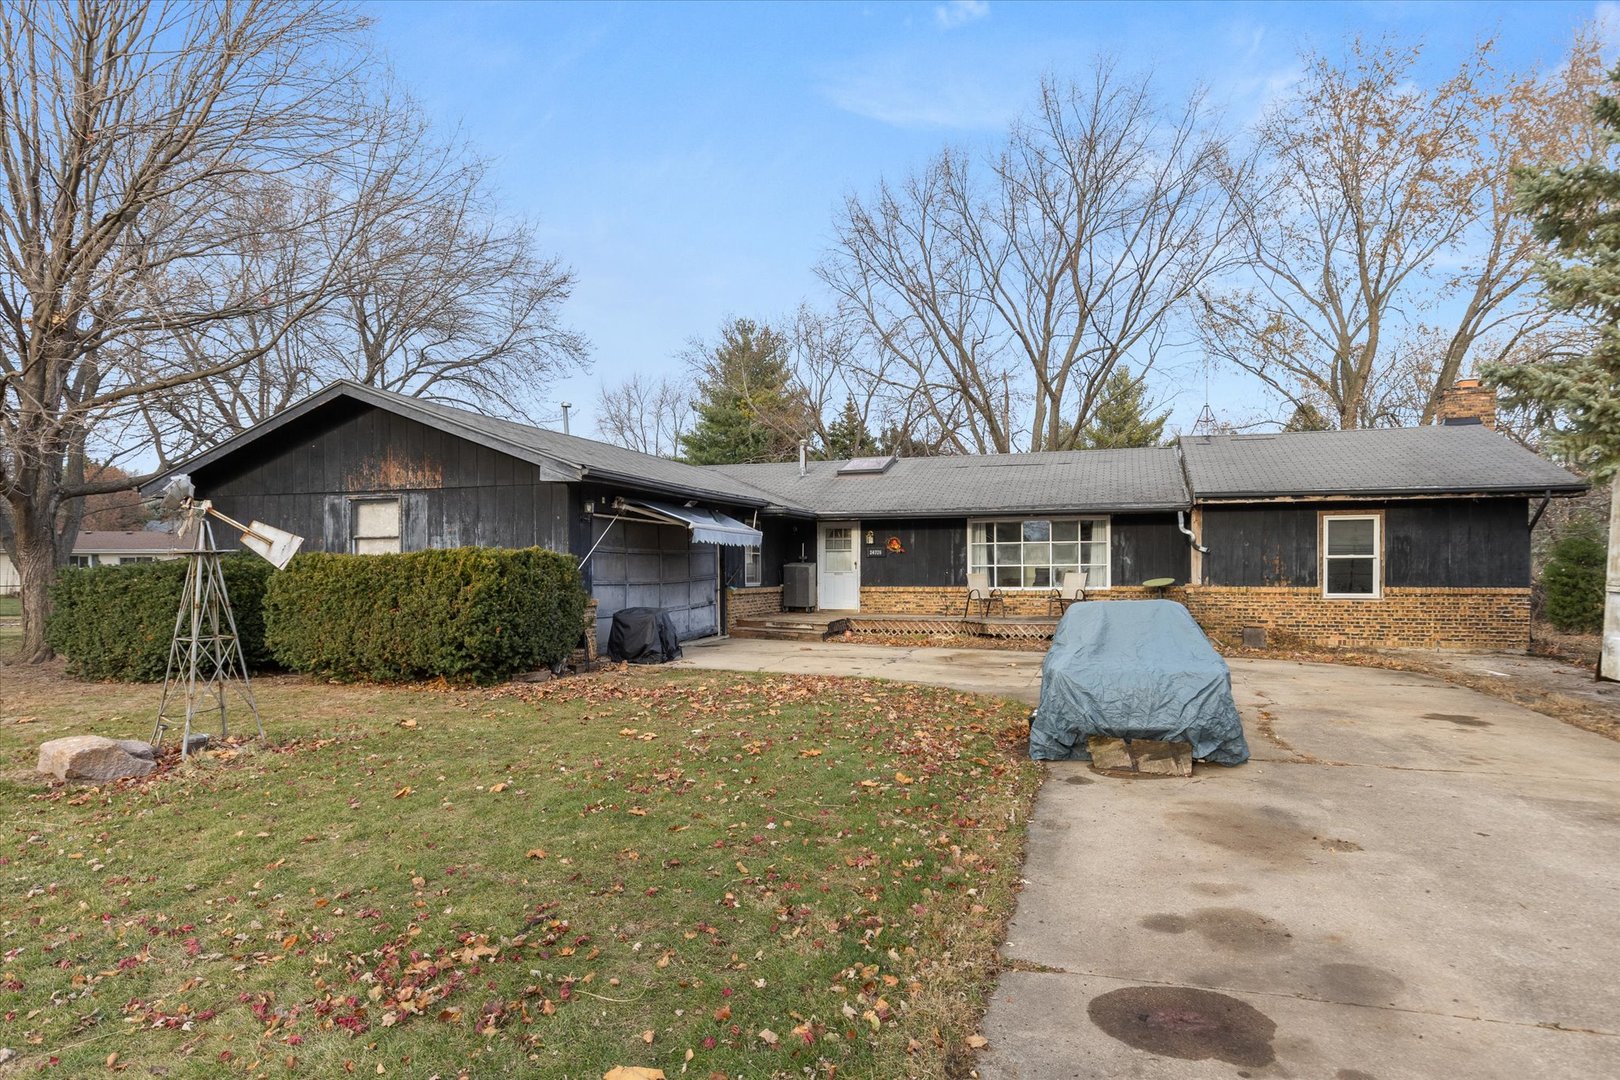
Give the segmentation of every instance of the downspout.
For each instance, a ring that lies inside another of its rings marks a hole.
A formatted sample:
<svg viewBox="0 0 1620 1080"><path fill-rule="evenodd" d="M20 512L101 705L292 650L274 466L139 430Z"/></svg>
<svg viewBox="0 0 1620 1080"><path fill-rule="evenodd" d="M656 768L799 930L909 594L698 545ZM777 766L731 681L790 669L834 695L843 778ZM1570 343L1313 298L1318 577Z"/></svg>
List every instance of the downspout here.
<svg viewBox="0 0 1620 1080"><path fill-rule="evenodd" d="M1549 491L1543 498L1530 520L1529 527L1529 531L1533 533L1536 527L1550 503L1551 496Z"/></svg>
<svg viewBox="0 0 1620 1080"><path fill-rule="evenodd" d="M1209 549L1198 542L1196 536L1187 526L1185 522L1185 511L1177 510L1177 516L1178 530L1188 538L1192 546L1201 554L1207 554Z"/></svg>

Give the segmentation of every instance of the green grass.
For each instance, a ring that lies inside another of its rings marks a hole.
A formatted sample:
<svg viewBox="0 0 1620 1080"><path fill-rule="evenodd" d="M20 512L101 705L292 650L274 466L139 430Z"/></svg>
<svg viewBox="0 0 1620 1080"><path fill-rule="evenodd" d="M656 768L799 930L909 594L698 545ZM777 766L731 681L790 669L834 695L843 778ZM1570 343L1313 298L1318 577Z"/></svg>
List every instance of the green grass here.
<svg viewBox="0 0 1620 1080"><path fill-rule="evenodd" d="M0 896L0 1043L71 1076L103 1071L110 1053L134 1075L333 1075L597 1077L621 1063L698 1076L962 1076L1020 870L1024 823L1039 771L1018 753L1022 708L953 692L840 679L633 671L488 692L332 686L286 677L256 684L272 744L224 751L143 781L99 789L48 787L30 773L38 743L68 733L146 736L157 688L82 684L10 667L0 716Z"/></svg>
<svg viewBox="0 0 1620 1080"><path fill-rule="evenodd" d="M20 597L15 595L0 595L0 617L21 616L21 604Z"/></svg>

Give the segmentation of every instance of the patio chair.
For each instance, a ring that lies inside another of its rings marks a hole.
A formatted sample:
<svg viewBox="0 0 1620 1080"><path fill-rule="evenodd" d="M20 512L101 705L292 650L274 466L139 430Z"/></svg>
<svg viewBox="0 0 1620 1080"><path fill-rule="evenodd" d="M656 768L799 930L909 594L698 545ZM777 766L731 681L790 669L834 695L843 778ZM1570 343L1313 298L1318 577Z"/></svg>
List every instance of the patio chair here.
<svg viewBox="0 0 1620 1080"><path fill-rule="evenodd" d="M1085 600L1086 570L1064 572L1060 587L1053 589L1048 595L1048 615L1053 614L1054 607L1060 616L1073 603Z"/></svg>
<svg viewBox="0 0 1620 1080"><path fill-rule="evenodd" d="M968 583L968 591L964 606L963 618L967 618L975 601L981 605L981 615L988 616L993 603L1000 602L1005 610L1005 597L1001 590L991 586L989 573L985 572L970 572L967 577Z"/></svg>

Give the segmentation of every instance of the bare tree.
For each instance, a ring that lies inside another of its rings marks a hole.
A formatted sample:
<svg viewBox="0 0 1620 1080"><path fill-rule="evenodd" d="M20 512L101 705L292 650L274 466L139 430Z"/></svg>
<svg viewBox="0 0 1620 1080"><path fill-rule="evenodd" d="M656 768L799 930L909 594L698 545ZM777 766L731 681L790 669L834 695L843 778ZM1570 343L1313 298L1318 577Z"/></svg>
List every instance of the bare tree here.
<svg viewBox="0 0 1620 1080"><path fill-rule="evenodd" d="M668 458L676 458L680 449L680 439L691 424L693 387L684 381L667 377L654 377L638 373L612 387L603 384L598 391L596 426L599 434L608 441L645 453Z"/></svg>
<svg viewBox="0 0 1620 1080"><path fill-rule="evenodd" d="M837 223L837 245L819 273L862 327L869 355L880 359L867 376L919 411L955 448L983 453L1068 448L1090 417L1109 375L1123 359L1145 373L1171 338L1173 316L1220 266L1231 225L1219 184L1219 168L1244 175L1210 125L1198 96L1169 111L1156 100L1148 80L1122 77L1111 63L1099 62L1085 85L1044 84L1035 114L1014 127L997 156L980 164L950 149L900 185L883 184L872 198L849 197Z"/></svg>
<svg viewBox="0 0 1620 1080"><path fill-rule="evenodd" d="M254 359L180 396L148 401L144 410L151 440L169 457L176 456L175 434L192 434L208 441L250 426L334 379L342 378L504 415L530 416L540 390L584 361L586 342L561 324L559 308L571 292L573 275L556 261L537 254L530 227L499 218L485 163L466 149L436 136L417 105L401 92L386 86L357 118L359 135L334 183L305 190L265 189L242 194L248 214L308 221L310 228L276 230L264 244L231 252L227 271L261 283L266 305L228 322L168 333L161 345L194 357L223 352L251 354ZM285 308L297 294L299 268L326 266L331 285L322 304L284 333ZM334 188L355 203L354 221L332 224L318 206L334 199Z"/></svg>
<svg viewBox="0 0 1620 1080"><path fill-rule="evenodd" d="M130 483L126 479L90 480L85 447L96 422L145 398L230 371L250 360L251 351L210 355L198 361L169 350L146 351L141 342L181 330L196 330L258 309L262 296L247 283L214 277L203 268L277 227L236 214L225 196L255 177L312 180L335 149L345 146L353 117L347 105L358 57L348 49L361 22L349 9L325 4L194 3L152 4L121 0L84 0L78 3L19 2L0 5L0 174L8 195L0 204L0 332L0 519L23 584L23 661L46 659L47 587L71 537L57 530L64 504ZM325 288L315 271L299 294L312 298ZM157 308L146 301L158 286L169 301Z"/></svg>
<svg viewBox="0 0 1620 1080"><path fill-rule="evenodd" d="M1225 182L1238 219L1248 273L1201 292L1201 340L1209 354L1255 375L1292 409L1314 408L1340 427L1382 426L1432 419L1439 396L1486 342L1513 353L1545 336L1555 317L1529 295L1536 248L1524 225L1512 215L1512 181L1518 167L1566 157L1569 144L1591 141L1580 111L1602 72L1591 42L1579 42L1569 65L1551 77L1502 76L1490 67L1491 44L1482 44L1453 75L1429 89L1414 74L1420 48L1354 41L1342 63L1312 55L1299 91L1269 111L1256 130L1261 166L1248 174L1229 173Z"/></svg>

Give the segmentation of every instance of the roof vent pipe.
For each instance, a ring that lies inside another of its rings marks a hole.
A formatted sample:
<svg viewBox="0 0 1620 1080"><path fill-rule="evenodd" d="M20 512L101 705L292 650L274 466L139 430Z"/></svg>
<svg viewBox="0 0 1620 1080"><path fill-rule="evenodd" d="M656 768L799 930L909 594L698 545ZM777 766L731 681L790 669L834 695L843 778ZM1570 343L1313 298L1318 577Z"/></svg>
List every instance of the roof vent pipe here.
<svg viewBox="0 0 1620 1080"><path fill-rule="evenodd" d="M1209 549L1198 542L1194 534L1187 526L1185 520L1185 511L1177 510L1178 530L1186 536L1194 547L1202 554L1207 554Z"/></svg>
<svg viewBox="0 0 1620 1080"><path fill-rule="evenodd" d="M799 442L799 475L804 478L807 474L808 458L808 439L801 439Z"/></svg>

